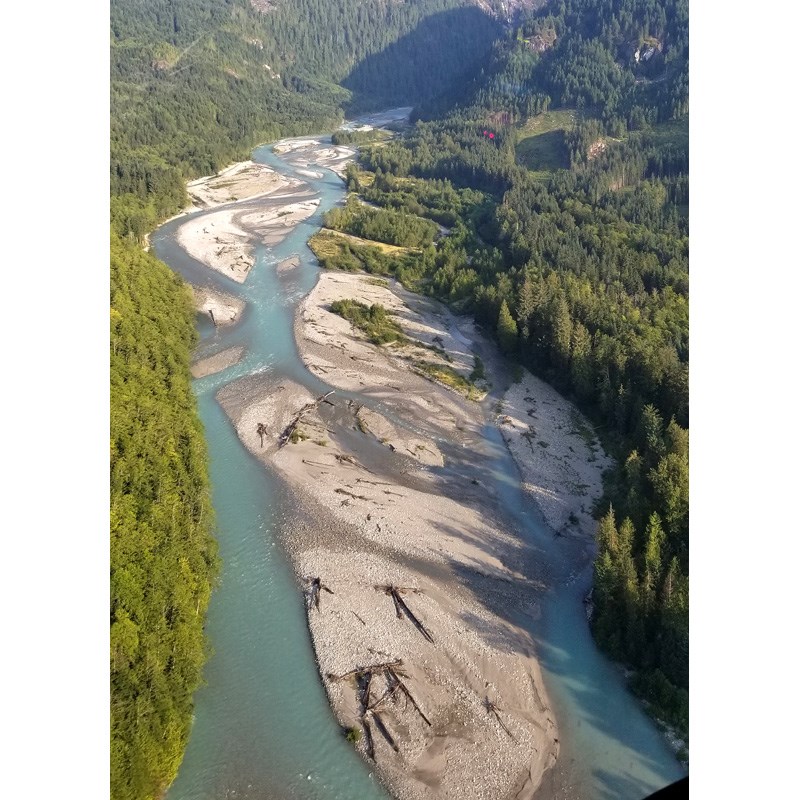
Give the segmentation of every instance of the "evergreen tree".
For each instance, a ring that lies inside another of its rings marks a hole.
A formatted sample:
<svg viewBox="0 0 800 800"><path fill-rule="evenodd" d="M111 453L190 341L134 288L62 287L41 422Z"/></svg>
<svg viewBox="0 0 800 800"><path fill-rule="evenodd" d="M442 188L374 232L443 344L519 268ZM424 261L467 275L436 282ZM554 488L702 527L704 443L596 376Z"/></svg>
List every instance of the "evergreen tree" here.
<svg viewBox="0 0 800 800"><path fill-rule="evenodd" d="M643 557L642 574L642 583L648 607L652 607L655 602L655 594L660 583L662 568L662 551L665 544L666 536L661 525L661 520L657 513L653 512L650 517L644 535L645 544Z"/></svg>
<svg viewBox="0 0 800 800"><path fill-rule="evenodd" d="M496 331L501 350L508 355L515 352L517 344L517 325L512 316L505 300L503 300L498 315Z"/></svg>

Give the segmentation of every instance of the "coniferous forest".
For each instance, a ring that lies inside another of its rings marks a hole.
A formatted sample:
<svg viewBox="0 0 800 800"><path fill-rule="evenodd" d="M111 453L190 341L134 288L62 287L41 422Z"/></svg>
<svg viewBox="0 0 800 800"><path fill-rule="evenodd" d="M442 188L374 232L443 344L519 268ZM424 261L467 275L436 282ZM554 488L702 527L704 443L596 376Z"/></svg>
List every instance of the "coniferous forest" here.
<svg viewBox="0 0 800 800"><path fill-rule="evenodd" d="M548 4L495 44L491 60L462 95L444 95L417 108L418 123L405 139L366 149L361 162L369 177L350 171L351 186L372 203L455 226L438 248L427 248L413 267L398 263L397 277L468 312L487 330L494 332L502 350L577 402L594 422L617 462L600 507L592 628L598 642L611 657L635 669L632 685L656 715L684 732L688 731L688 116L688 19L686 3L575 0ZM567 111L570 124L529 138L549 140L524 160L527 122Z"/></svg>
<svg viewBox="0 0 800 800"><path fill-rule="evenodd" d="M597 512L599 522L592 627L600 647L633 670L632 686L657 716L685 732L688 725L688 2L679 0L553 0L504 24L467 1L431 0L400 4L371 0L111 0L111 593L112 798L160 797L177 772L189 732L192 700L207 652L202 623L216 572L205 445L190 386L189 357L195 337L190 296L181 281L140 247L146 233L185 204L184 182L246 156L256 144L289 135L332 130L346 112L397 105L414 105L414 126L390 142L363 143L359 165L348 170L348 187L378 209L352 202L329 215L327 225L357 236L410 248L395 258L351 243L319 258L324 265L393 274L411 288L445 300L493 334L508 357L554 385L590 416L616 462Z"/></svg>
<svg viewBox="0 0 800 800"><path fill-rule="evenodd" d="M461 78L488 50L501 29L494 19L460 0L424 0L410 4L352 0L111 0L111 407L111 602L112 798L158 798L176 775L188 737L194 693L207 655L203 629L204 614L216 572L205 448L190 383L188 354L195 339L193 310L186 286L164 265L140 250L147 232L186 205L185 180L221 169L260 143L280 137L334 129L346 109L377 108L431 98ZM409 55L424 50L428 60L417 64Z"/></svg>
<svg viewBox="0 0 800 800"><path fill-rule="evenodd" d="M111 248L111 705L112 729L111 766L112 797L133 799L158 796L177 772L188 734L192 695L199 685L205 656L203 621L216 569L215 543L210 534L212 518L202 426L197 419L188 371L189 351L195 340L194 312L188 290L166 266L135 245L113 238Z"/></svg>

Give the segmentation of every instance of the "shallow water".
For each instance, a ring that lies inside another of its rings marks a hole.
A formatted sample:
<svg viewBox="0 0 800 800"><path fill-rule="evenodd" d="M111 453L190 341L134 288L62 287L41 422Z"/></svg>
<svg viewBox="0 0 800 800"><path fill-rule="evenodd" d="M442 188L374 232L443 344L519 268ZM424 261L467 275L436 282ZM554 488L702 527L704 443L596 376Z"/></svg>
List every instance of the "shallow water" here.
<svg viewBox="0 0 800 800"><path fill-rule="evenodd" d="M365 763L344 739L329 707L313 655L302 598L277 538L283 519L292 506L282 484L246 451L214 396L219 388L236 379L256 372L294 379L319 395L328 387L306 369L297 355L292 329L295 306L314 284L319 267L306 242L320 224L322 213L344 198L343 182L327 169L319 179L298 173L289 156L278 157L266 146L256 150L253 159L305 180L322 200L316 213L273 249L261 249L247 282L242 286L192 260L173 240L185 217L163 225L151 238L155 254L193 283L213 286L244 298L249 303L238 324L230 330L216 330L207 318L199 318L202 351L209 354L238 343L247 347L243 361L218 374L194 381L200 415L206 430L222 569L220 584L212 597L206 626L214 653L204 671L206 684L196 694L194 726L179 775L168 793L168 800L279 799L368 800L387 797ZM560 731L561 756L555 769L548 774L539 796L586 800L618 798L637 800L683 774L658 732L627 693L619 673L597 651L589 633L582 602L591 577L590 565L570 576L576 557L561 540L555 540L537 513L522 496L516 467L495 426L487 424L485 440L487 472L523 535L551 568L555 586L544 599L542 616L533 631ZM279 277L273 265L294 253L300 255L300 266Z"/></svg>

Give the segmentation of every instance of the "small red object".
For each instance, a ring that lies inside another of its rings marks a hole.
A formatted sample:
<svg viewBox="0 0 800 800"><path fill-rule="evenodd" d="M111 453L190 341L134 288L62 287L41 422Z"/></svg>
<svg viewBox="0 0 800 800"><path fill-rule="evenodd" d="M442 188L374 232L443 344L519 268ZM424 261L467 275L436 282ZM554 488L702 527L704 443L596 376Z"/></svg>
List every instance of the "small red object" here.
<svg viewBox="0 0 800 800"><path fill-rule="evenodd" d="M490 139L494 139L494 133L490 133L489 136Z"/></svg>

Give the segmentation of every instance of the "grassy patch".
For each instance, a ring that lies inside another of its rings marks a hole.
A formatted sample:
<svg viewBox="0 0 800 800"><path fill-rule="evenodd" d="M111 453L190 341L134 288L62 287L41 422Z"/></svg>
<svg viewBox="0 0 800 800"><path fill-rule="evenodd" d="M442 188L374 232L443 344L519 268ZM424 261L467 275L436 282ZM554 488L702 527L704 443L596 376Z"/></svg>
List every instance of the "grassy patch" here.
<svg viewBox="0 0 800 800"><path fill-rule="evenodd" d="M413 361L415 369L430 379L449 387L471 400L479 400L485 395L473 383L448 365L444 365L423 361Z"/></svg>
<svg viewBox="0 0 800 800"><path fill-rule="evenodd" d="M392 342L402 345L407 344L409 341L398 324L391 318L385 308L377 303L369 306L352 299L338 300L331 304L331 311L348 320L352 325L366 334L370 341L376 344L387 344Z"/></svg>
<svg viewBox="0 0 800 800"><path fill-rule="evenodd" d="M543 113L528 120L519 132L516 147L517 161L534 172L545 174L557 169L569 167L569 154L566 146L564 134L573 127L575 121L574 112L569 110L558 110Z"/></svg>
<svg viewBox="0 0 800 800"><path fill-rule="evenodd" d="M358 246L363 246L374 247L382 253L390 255L404 254L415 249L362 238L349 234L343 232L325 228L321 232L329 233L333 236L341 238Z"/></svg>
<svg viewBox="0 0 800 800"><path fill-rule="evenodd" d="M352 272L364 271L376 275L395 275L407 288L414 289L420 269L417 252L404 248L371 242L341 233L324 229L309 239L309 246L323 268Z"/></svg>
<svg viewBox="0 0 800 800"><path fill-rule="evenodd" d="M362 737L362 732L359 728L355 727L350 728L346 729L345 736L346 740L351 743L355 744L359 742Z"/></svg>

